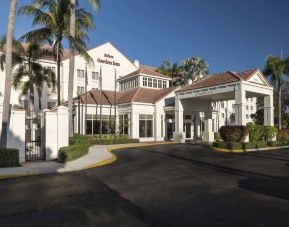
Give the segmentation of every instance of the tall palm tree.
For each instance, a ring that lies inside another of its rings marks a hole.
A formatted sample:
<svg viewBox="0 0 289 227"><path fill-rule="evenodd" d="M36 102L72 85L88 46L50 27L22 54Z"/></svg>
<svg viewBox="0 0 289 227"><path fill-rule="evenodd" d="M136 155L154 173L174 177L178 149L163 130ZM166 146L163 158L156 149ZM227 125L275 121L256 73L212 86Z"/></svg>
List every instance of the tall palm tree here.
<svg viewBox="0 0 289 227"><path fill-rule="evenodd" d="M208 63L202 59L198 57L189 57L191 58L184 59L181 63L181 73L184 80L184 83L187 84L190 79L193 82L197 81L207 76L209 72L208 66L209 67Z"/></svg>
<svg viewBox="0 0 289 227"><path fill-rule="evenodd" d="M13 84L16 89L22 89L22 95L29 95L29 106L28 111L35 111L35 104L34 85L36 88L38 93L39 101L39 109L42 109L41 102L41 96L43 88L45 84L50 88L54 89L56 82L55 77L55 73L50 68L42 66L39 62L39 60L47 58L52 58L54 55L51 49L42 47L39 43L30 43L27 45L22 45L22 43L14 39L13 43L12 64L13 68L16 67L15 72L13 75ZM1 70L3 70L6 56L5 54L0 57L0 64ZM4 37L0 39L0 48L3 48L5 45L6 38Z"/></svg>
<svg viewBox="0 0 289 227"><path fill-rule="evenodd" d="M278 128L281 129L282 125L282 98L282 91L281 87L282 83L282 75L285 75L289 76L289 57L285 59L282 59L277 56L271 55L272 56L268 56L265 63L265 67L263 72L265 76L269 77L271 80L275 89L276 89L278 96Z"/></svg>
<svg viewBox="0 0 289 227"><path fill-rule="evenodd" d="M73 135L73 118L72 114L73 100L74 77L75 59L75 48L72 41L71 43L70 41L70 49L69 68L69 72L68 93L68 98L69 118L69 136L72 137ZM69 30L71 39L75 39L76 18L76 8L78 4L78 0L70 0L70 26ZM98 0L88 0L94 11L98 11L100 7L100 1Z"/></svg>
<svg viewBox="0 0 289 227"><path fill-rule="evenodd" d="M40 42L46 42L51 45L52 45L54 53L56 53L57 70L57 97L58 105L61 105L60 88L60 71L63 52L63 41L68 40L71 44L72 42L75 49L87 62L92 63L93 61L86 51L86 42L88 38L86 31L95 27L93 21L92 15L83 9L81 8L76 9L76 15L75 38L70 37L69 27L70 15L70 0L34 0L34 4L21 7L19 11L20 14L31 16L33 17L33 25L40 27L23 35L21 39L28 41L37 40Z"/></svg>
<svg viewBox="0 0 289 227"><path fill-rule="evenodd" d="M8 20L7 32L6 41L6 48L5 52L6 56L5 63L5 86L4 95L3 106L2 121L2 125L0 142L0 146L6 149L7 145L8 128L9 114L10 100L11 90L11 86L12 64L12 48L13 38L15 19L17 0L11 0L10 2L10 6Z"/></svg>
<svg viewBox="0 0 289 227"><path fill-rule="evenodd" d="M174 87L176 78L180 72L180 67L179 67L177 62L173 63L171 62L173 61L171 61L165 60L167 61L163 61L162 65L158 68L158 71L163 74L168 76L171 77L172 81L172 87L173 85Z"/></svg>

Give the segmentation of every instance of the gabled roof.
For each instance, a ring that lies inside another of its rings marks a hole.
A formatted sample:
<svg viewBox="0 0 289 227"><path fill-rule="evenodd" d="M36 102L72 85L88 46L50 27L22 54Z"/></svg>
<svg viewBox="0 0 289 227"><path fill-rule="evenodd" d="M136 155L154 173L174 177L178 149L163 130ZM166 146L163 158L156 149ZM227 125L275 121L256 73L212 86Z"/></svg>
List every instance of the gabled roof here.
<svg viewBox="0 0 289 227"><path fill-rule="evenodd" d="M201 80L190 85L183 87L177 92L191 90L195 89L208 87L218 85L230 83L240 81L247 81L256 73L260 71L259 69L254 69L250 70L241 72L236 73L238 72L229 71L217 74L214 74L207 77ZM264 75L261 75L263 80L265 80L266 83L269 87L269 84L263 76Z"/></svg>
<svg viewBox="0 0 289 227"><path fill-rule="evenodd" d="M144 65L140 65L139 69L122 77L121 77L117 80L129 79L127 78L133 77L137 75L142 74L154 76L166 78L166 79L170 79L171 78L167 76L156 71L156 68L149 66Z"/></svg>
<svg viewBox="0 0 289 227"><path fill-rule="evenodd" d="M138 87L136 88L119 92L117 90L116 95L116 103L119 104L135 102L142 103L154 104L156 103L169 94L177 89L177 87L171 87L164 89L159 89L161 90L146 88ZM101 93L99 89L95 89L91 91L90 91L80 96L80 103L85 103L86 98L86 94L87 94L87 104L93 104L100 105L100 95ZM110 91L104 90L102 92L102 105L114 105L114 91ZM78 102L78 97L74 98L74 103Z"/></svg>

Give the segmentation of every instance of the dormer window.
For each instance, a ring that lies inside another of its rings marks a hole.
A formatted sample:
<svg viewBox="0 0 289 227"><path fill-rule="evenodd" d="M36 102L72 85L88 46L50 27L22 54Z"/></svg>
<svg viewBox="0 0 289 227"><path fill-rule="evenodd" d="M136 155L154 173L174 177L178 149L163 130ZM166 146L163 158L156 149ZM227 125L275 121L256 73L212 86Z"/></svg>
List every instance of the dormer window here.
<svg viewBox="0 0 289 227"><path fill-rule="evenodd" d="M153 79L153 87L156 88L157 88L157 79Z"/></svg>
<svg viewBox="0 0 289 227"><path fill-rule="evenodd" d="M162 80L158 80L158 88L162 88Z"/></svg>
<svg viewBox="0 0 289 227"><path fill-rule="evenodd" d="M148 78L148 87L152 87L152 78Z"/></svg>
<svg viewBox="0 0 289 227"><path fill-rule="evenodd" d="M143 77L143 86L146 87L147 85L147 78L145 77Z"/></svg>

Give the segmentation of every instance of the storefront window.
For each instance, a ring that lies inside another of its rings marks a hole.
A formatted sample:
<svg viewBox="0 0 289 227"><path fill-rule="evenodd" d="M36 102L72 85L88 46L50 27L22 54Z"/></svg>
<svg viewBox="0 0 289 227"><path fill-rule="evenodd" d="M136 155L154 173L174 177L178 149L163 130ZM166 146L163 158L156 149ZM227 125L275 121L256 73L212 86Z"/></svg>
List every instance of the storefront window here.
<svg viewBox="0 0 289 227"><path fill-rule="evenodd" d="M139 116L139 137L142 138L153 137L153 115L149 115L141 114Z"/></svg>
<svg viewBox="0 0 289 227"><path fill-rule="evenodd" d="M128 135L129 126L129 122L128 115L120 115L119 118L119 134L123 134Z"/></svg>
<svg viewBox="0 0 289 227"><path fill-rule="evenodd" d="M94 114L87 114L86 117L86 134L92 134L90 135L96 134L100 134L100 116L98 115L96 120L96 115ZM102 115L102 134L110 134L114 133L114 125L113 116L110 117L109 115Z"/></svg>

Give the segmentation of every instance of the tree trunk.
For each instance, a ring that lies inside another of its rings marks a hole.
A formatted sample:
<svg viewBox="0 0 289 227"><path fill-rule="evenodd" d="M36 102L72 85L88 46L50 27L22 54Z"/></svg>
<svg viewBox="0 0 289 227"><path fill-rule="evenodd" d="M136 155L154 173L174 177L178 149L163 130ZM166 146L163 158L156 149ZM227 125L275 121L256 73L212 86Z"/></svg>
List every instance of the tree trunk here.
<svg viewBox="0 0 289 227"><path fill-rule="evenodd" d="M73 96L74 80L74 76L75 60L74 56L75 50L73 43L70 43L70 50L69 69L69 73L68 92L68 98L69 118L69 137L72 137L73 135L73 115L72 111L73 107ZM71 5L70 14L70 36L75 39L75 0L70 0Z"/></svg>
<svg viewBox="0 0 289 227"><path fill-rule="evenodd" d="M43 110L42 109L42 102L41 104L42 98L42 91L40 90L38 90L39 104L39 111Z"/></svg>
<svg viewBox="0 0 289 227"><path fill-rule="evenodd" d="M3 148L7 148L8 130L9 115L10 103L11 88L12 70L12 52L13 38L15 19L17 0L11 0L10 3L9 15L8 20L7 32L6 43L6 47L5 56L6 54L5 63L5 85L3 105L2 122L2 127L0 145Z"/></svg>
<svg viewBox="0 0 289 227"><path fill-rule="evenodd" d="M61 62L60 51L59 42L61 41L57 41L57 104L59 107L61 103L60 92L60 72Z"/></svg>
<svg viewBox="0 0 289 227"><path fill-rule="evenodd" d="M281 112L282 108L281 99L282 95L281 94L282 90L281 92L281 81L278 81L278 129L280 130L282 127L282 117Z"/></svg>

